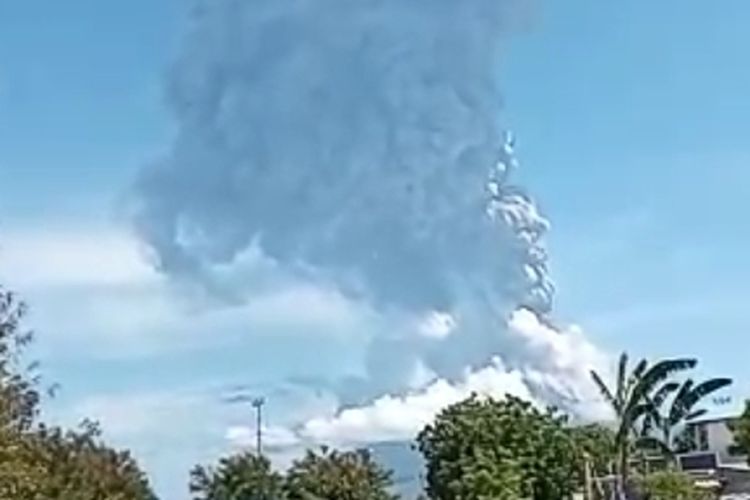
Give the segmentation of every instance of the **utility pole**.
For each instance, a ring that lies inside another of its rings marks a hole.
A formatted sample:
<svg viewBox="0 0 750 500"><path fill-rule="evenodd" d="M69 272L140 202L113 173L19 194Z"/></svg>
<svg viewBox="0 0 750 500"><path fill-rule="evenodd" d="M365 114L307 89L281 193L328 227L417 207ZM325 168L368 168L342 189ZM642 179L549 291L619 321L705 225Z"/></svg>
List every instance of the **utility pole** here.
<svg viewBox="0 0 750 500"><path fill-rule="evenodd" d="M257 456L260 457L262 456L262 408L265 403L265 399L261 397L252 400L252 405L256 411L256 438Z"/></svg>
<svg viewBox="0 0 750 500"><path fill-rule="evenodd" d="M584 452L584 498L587 500L594 500L591 465L590 458L589 454Z"/></svg>

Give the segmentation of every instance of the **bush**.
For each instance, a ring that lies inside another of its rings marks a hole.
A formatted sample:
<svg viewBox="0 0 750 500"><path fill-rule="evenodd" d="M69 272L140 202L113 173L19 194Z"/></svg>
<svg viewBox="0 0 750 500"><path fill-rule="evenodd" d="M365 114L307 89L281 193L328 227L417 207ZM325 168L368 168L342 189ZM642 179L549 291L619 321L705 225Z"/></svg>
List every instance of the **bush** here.
<svg viewBox="0 0 750 500"><path fill-rule="evenodd" d="M693 480L685 474L673 471L655 472L639 480L639 488L643 493L645 498L651 500L709 500L713 497L706 492L701 490L695 486Z"/></svg>

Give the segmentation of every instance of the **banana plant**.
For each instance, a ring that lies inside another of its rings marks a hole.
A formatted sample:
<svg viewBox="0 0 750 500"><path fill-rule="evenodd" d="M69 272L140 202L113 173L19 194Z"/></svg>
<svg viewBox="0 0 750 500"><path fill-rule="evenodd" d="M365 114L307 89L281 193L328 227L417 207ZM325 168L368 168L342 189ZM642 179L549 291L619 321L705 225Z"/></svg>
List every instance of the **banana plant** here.
<svg viewBox="0 0 750 500"><path fill-rule="evenodd" d="M605 400L611 405L616 417L616 430L615 445L617 460L618 489L623 492L629 476L629 458L632 445L638 439L637 425L645 415L653 411L654 406L649 396L653 393L675 373L694 368L697 363L697 359L687 358L664 359L652 364L644 359L638 362L632 371L628 371L628 354L623 352L619 359L615 385L611 390L598 373L592 370L591 376Z"/></svg>
<svg viewBox="0 0 750 500"><path fill-rule="evenodd" d="M665 383L654 392L650 399L652 409L645 414L641 431L640 444L661 451L671 462L676 452L687 451L683 449L685 440L681 438L680 431L684 432L688 424L706 414L708 409L699 407L700 403L708 396L732 384L732 379L726 378L713 378L697 384L693 379L687 379L681 384L670 382Z"/></svg>

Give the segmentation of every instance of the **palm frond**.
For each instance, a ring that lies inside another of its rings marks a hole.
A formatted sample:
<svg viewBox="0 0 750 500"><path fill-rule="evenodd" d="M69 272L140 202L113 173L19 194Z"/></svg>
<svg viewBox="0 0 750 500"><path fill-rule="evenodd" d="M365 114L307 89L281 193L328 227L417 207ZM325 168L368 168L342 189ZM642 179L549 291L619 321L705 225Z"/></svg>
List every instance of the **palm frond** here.
<svg viewBox="0 0 750 500"><path fill-rule="evenodd" d="M649 436L654 429L663 429L666 422L666 417L662 416L661 409L668 396L679 388L680 384L676 382L667 382L657 389L653 396L648 395L644 396L644 403L648 404L651 408L644 408L645 412L643 415L643 419L640 436Z"/></svg>
<svg viewBox="0 0 750 500"><path fill-rule="evenodd" d="M631 405L626 409L626 415L632 424L636 423L640 418L645 416L652 417L658 420L658 413L650 400L647 399L639 403Z"/></svg>
<svg viewBox="0 0 750 500"><path fill-rule="evenodd" d="M701 409L694 411L687 415L684 420L687 422L690 422L703 416L707 414L709 410L705 409Z"/></svg>
<svg viewBox="0 0 750 500"><path fill-rule="evenodd" d="M644 437L649 436L654 427L661 427L660 417L657 410L649 400L646 400L636 404L629 404L624 410L620 422L619 434L624 438L630 435ZM639 433L637 426L640 421L641 428Z"/></svg>
<svg viewBox="0 0 750 500"><path fill-rule="evenodd" d="M680 421L690 410L690 407L688 403L688 398L694 386L694 382L692 379L688 379L683 382L673 400L667 418L670 425L674 425Z"/></svg>
<svg viewBox="0 0 750 500"><path fill-rule="evenodd" d="M642 359L636 366L636 367L633 371L633 375L637 378L641 377L645 372L647 367L648 367L648 362L646 359Z"/></svg>
<svg viewBox="0 0 750 500"><path fill-rule="evenodd" d="M642 377L648 367L648 362L645 358L641 359L632 372L629 378L626 393L630 394L637 381Z"/></svg>
<svg viewBox="0 0 750 500"><path fill-rule="evenodd" d="M680 383L673 381L667 382L657 389L653 396L650 398L652 402L656 408L661 408L665 401L672 393L676 391L680 388Z"/></svg>
<svg viewBox="0 0 750 500"><path fill-rule="evenodd" d="M603 398L610 404L617 415L619 415L621 411L620 405L610 390L604 382L596 371L592 370L590 373L592 378L594 382L597 386Z"/></svg>
<svg viewBox="0 0 750 500"><path fill-rule="evenodd" d="M732 384L732 379L726 378L713 378L696 385L690 380L687 381L676 397L670 412L670 422L674 425L685 419L696 405L707 396Z"/></svg>
<svg viewBox="0 0 750 500"><path fill-rule="evenodd" d="M649 450L656 451L661 454L665 456L672 456L672 451L668 445L661 440L652 436L644 436L638 438L635 443L636 447L643 450Z"/></svg>
<svg viewBox="0 0 750 500"><path fill-rule="evenodd" d="M705 381L697 385L690 393L688 401L691 407L704 398L709 395L732 384L733 380L730 378L713 378Z"/></svg>
<svg viewBox="0 0 750 500"><path fill-rule="evenodd" d="M673 359L668 359L660 361L648 368L644 374L640 378L633 389L632 397L637 400L642 399L644 395L651 393L655 387L675 373L693 368L697 365L697 360L693 358L677 358Z"/></svg>
<svg viewBox="0 0 750 500"><path fill-rule="evenodd" d="M653 430L661 427L661 417L658 412L649 412L644 416L640 431L639 436L643 437L650 436Z"/></svg>
<svg viewBox="0 0 750 500"><path fill-rule="evenodd" d="M626 399L627 383L627 372L628 356L627 352L623 352L620 356L618 364L618 368L616 384L616 399L619 405L622 405L624 400Z"/></svg>

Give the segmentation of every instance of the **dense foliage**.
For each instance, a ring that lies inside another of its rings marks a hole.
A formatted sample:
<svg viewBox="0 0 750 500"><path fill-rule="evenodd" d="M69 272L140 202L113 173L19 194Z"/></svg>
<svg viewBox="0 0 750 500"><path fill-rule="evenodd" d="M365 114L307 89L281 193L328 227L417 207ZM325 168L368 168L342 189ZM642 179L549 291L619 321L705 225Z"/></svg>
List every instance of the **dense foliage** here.
<svg viewBox="0 0 750 500"><path fill-rule="evenodd" d="M585 426L573 427L569 431L575 447L576 461L577 484L582 486L584 481L584 472L586 461L590 467L590 473L595 477L603 477L612 473L616 457L615 434L612 430L599 424L590 424Z"/></svg>
<svg viewBox="0 0 750 500"><path fill-rule="evenodd" d="M267 458L248 453L244 453L220 460L216 468L195 467L191 476L191 491L195 500L396 500L389 490L392 486L391 473L377 464L366 450L348 451L344 452L323 448L318 452L308 451L304 457L294 462L285 476L273 471Z"/></svg>
<svg viewBox="0 0 750 500"><path fill-rule="evenodd" d="M340 500L395 500L395 496L390 493L392 485L392 474L380 466L366 450L348 451L344 452L323 448L318 452L308 451L302 459L295 461L287 473L285 489L290 500L308 500L317 499Z"/></svg>
<svg viewBox="0 0 750 500"><path fill-rule="evenodd" d="M108 447L100 441L97 427L88 425L77 431L64 431L58 428L41 427L31 432L14 436L3 448L10 451L3 458L3 465L7 465L0 483L0 498L19 500L61 499L72 500L152 500L156 498L150 489L146 478L133 459L127 452L119 452Z"/></svg>
<svg viewBox="0 0 750 500"><path fill-rule="evenodd" d="M474 397L445 409L432 424L423 429L417 439L418 446L426 461L427 473L427 494L435 500L530 498L537 500L557 500L568 497L575 488L576 474L576 454L573 442L565 427L566 419L552 411L542 412L526 401L508 395L505 400L482 399Z"/></svg>
<svg viewBox="0 0 750 500"><path fill-rule="evenodd" d="M190 491L193 495L194 500L277 500L283 498L283 477L272 470L270 462L265 458L249 453L243 453L238 455L226 458L222 458L216 468L208 468L198 465L191 473Z"/></svg>
<svg viewBox="0 0 750 500"><path fill-rule="evenodd" d="M699 490L694 484L693 480L688 476L682 473L671 471L662 471L653 473L639 481L639 485L644 497L648 500L709 500L713 497L707 492Z"/></svg>

